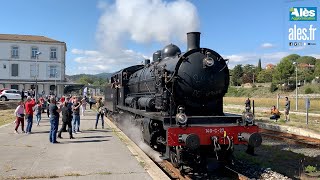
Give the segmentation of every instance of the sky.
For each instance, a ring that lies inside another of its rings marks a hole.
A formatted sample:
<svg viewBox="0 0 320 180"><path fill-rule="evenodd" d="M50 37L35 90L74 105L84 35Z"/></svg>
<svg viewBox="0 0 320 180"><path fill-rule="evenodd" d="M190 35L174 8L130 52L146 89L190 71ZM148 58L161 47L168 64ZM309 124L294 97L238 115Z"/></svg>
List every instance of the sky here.
<svg viewBox="0 0 320 180"><path fill-rule="evenodd" d="M291 54L310 55L320 59L320 25L318 21L289 21L291 7L315 7L319 10L320 0L194 0L54 0L9 0L11 1L1 0L0 11L0 34L18 34L41 35L67 43L66 62L66 74L71 75L83 73L94 74L105 72L114 72L131 65L139 64L146 58L152 58L152 53L170 43L178 45L182 51L186 52L186 32L201 31L201 41L200 46L212 49L225 58L229 60L229 68L233 68L237 64L257 64L260 57L263 66L269 63L277 64L285 56ZM306 28L306 34L310 35L309 28L314 28L313 40L289 40L290 29ZM297 46L293 46L295 42L302 42ZM315 43L315 45L304 45L304 43ZM316 16L320 21L318 12ZM288 45L291 41L292 46Z"/></svg>

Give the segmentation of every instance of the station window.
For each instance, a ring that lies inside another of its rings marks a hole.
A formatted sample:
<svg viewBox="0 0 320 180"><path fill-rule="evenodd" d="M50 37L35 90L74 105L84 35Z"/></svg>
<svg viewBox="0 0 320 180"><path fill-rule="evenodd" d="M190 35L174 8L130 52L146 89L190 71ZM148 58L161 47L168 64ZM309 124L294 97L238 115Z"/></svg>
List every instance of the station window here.
<svg viewBox="0 0 320 180"><path fill-rule="evenodd" d="M55 48L50 48L50 59L57 59L57 49Z"/></svg>
<svg viewBox="0 0 320 180"><path fill-rule="evenodd" d="M57 66L49 66L49 78L57 78L58 76Z"/></svg>
<svg viewBox="0 0 320 180"><path fill-rule="evenodd" d="M12 46L11 51L11 57L14 58L18 58L19 56L19 48L16 46Z"/></svg>
<svg viewBox="0 0 320 180"><path fill-rule="evenodd" d="M11 85L11 89L15 89L18 90L19 88L19 86L17 85Z"/></svg>
<svg viewBox="0 0 320 180"><path fill-rule="evenodd" d="M17 77L18 75L19 70L18 72L19 69L18 68L18 64L11 64L11 76Z"/></svg>
<svg viewBox="0 0 320 180"><path fill-rule="evenodd" d="M32 59L36 59L37 57L38 48L36 47L32 47L31 52L31 57Z"/></svg>

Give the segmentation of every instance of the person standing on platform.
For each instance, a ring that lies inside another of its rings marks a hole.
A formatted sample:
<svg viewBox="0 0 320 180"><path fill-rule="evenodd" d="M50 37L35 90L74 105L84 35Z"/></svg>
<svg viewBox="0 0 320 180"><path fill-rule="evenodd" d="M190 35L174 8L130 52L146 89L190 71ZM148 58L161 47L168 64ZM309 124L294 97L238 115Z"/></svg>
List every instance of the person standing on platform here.
<svg viewBox="0 0 320 180"><path fill-rule="evenodd" d="M91 95L89 98L90 109L92 109L92 105L94 104L94 99Z"/></svg>
<svg viewBox="0 0 320 180"><path fill-rule="evenodd" d="M56 139L57 132L58 130L59 118L59 114L61 110L56 104L56 99L54 96L50 98L50 103L49 107L50 119L51 129L50 127L49 141L54 144L55 143L59 143Z"/></svg>
<svg viewBox="0 0 320 180"><path fill-rule="evenodd" d="M50 117L49 108L50 102L50 98L48 96L47 101L47 107L46 105L47 109L47 113L48 119Z"/></svg>
<svg viewBox="0 0 320 180"><path fill-rule="evenodd" d="M22 133L25 133L24 128L24 105L23 101L20 101L18 104L17 108L15 110L14 115L16 116L16 120L15 122L16 124L14 133L18 134L18 131L17 131L20 124L21 122L21 127Z"/></svg>
<svg viewBox="0 0 320 180"><path fill-rule="evenodd" d="M84 113L86 109L86 103L87 105L86 98L85 96L81 101L81 115L84 116Z"/></svg>
<svg viewBox="0 0 320 180"><path fill-rule="evenodd" d="M104 129L104 109L103 111L104 104L102 102L102 98L99 98L98 102L96 103L97 111L96 120L95 129L97 129L98 122L99 120L99 116L101 116L102 125L102 129Z"/></svg>
<svg viewBox="0 0 320 180"><path fill-rule="evenodd" d="M62 114L62 121L63 123L61 129L59 131L58 138L62 138L61 134L64 129L66 129L66 126L68 126L68 130L70 137L68 138L73 139L74 139L73 135L72 134L72 128L71 124L72 118L72 110L68 107L69 103L70 102L66 101L63 104L63 106L61 110Z"/></svg>
<svg viewBox="0 0 320 180"><path fill-rule="evenodd" d="M24 91L24 89L22 89L21 94L21 101L24 101L25 96Z"/></svg>
<svg viewBox="0 0 320 180"><path fill-rule="evenodd" d="M34 99L33 99L29 96L28 95L27 100L25 104L25 110L26 114L25 117L27 121L26 133L28 134L32 133L31 132L33 121L33 108L36 104Z"/></svg>
<svg viewBox="0 0 320 180"><path fill-rule="evenodd" d="M78 102L78 98L76 97L74 100L73 107L72 105L73 113L73 126L72 124L73 133L80 133L80 109L81 103Z"/></svg>
<svg viewBox="0 0 320 180"><path fill-rule="evenodd" d="M38 101L36 106L34 107L34 111L36 116L37 126L41 126L39 124L41 120L42 106L40 101Z"/></svg>

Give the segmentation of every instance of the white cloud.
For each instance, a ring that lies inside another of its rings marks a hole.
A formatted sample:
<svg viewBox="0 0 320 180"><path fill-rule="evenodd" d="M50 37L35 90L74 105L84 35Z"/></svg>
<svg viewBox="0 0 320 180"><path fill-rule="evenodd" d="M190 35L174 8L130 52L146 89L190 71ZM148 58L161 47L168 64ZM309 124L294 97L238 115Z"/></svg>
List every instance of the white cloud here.
<svg viewBox="0 0 320 180"><path fill-rule="evenodd" d="M290 47L289 50L293 51L297 51L302 50L306 48L306 46L298 46L294 47Z"/></svg>
<svg viewBox="0 0 320 180"><path fill-rule="evenodd" d="M264 43L260 46L263 48L273 48L275 46L273 44L269 43Z"/></svg>
<svg viewBox="0 0 320 180"><path fill-rule="evenodd" d="M71 53L79 56L74 59L74 60L77 64L77 68L75 70L79 72L71 74L79 74L83 73L90 74L95 74L103 72L114 72L122 68L129 66L138 64L146 58L149 58L140 53L138 53L132 50L125 50L119 51L116 55L112 54L104 53L98 51L86 50L77 49L73 49L72 48Z"/></svg>
<svg viewBox="0 0 320 180"><path fill-rule="evenodd" d="M309 56L315 57L316 59L320 59L320 54L310 54Z"/></svg>

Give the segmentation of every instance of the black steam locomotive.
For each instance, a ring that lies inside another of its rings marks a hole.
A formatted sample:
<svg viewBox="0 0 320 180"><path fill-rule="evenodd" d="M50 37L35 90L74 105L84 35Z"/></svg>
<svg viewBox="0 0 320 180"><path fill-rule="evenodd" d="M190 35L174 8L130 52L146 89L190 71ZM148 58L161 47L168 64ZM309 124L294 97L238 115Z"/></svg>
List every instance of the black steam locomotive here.
<svg viewBox="0 0 320 180"><path fill-rule="evenodd" d="M163 154L163 158L170 159L174 165L179 166L186 164L199 164L206 163L207 158L215 158L222 162L229 158L233 150L233 145L240 144L248 144L249 150L260 145L262 140L258 132L258 128L254 123L254 116L250 111L242 115L228 114L223 112L223 97L228 90L229 82L229 71L226 61L216 52L207 48L200 48L200 32L191 32L187 34L187 51L183 54L178 46L171 44L166 46L161 50L156 51L153 55L153 62L146 60L144 65L138 65L125 68L113 74L111 78L111 85L106 88L105 101L105 105L109 111L118 112L123 111L134 115L136 121L141 127L144 141L152 147Z"/></svg>

